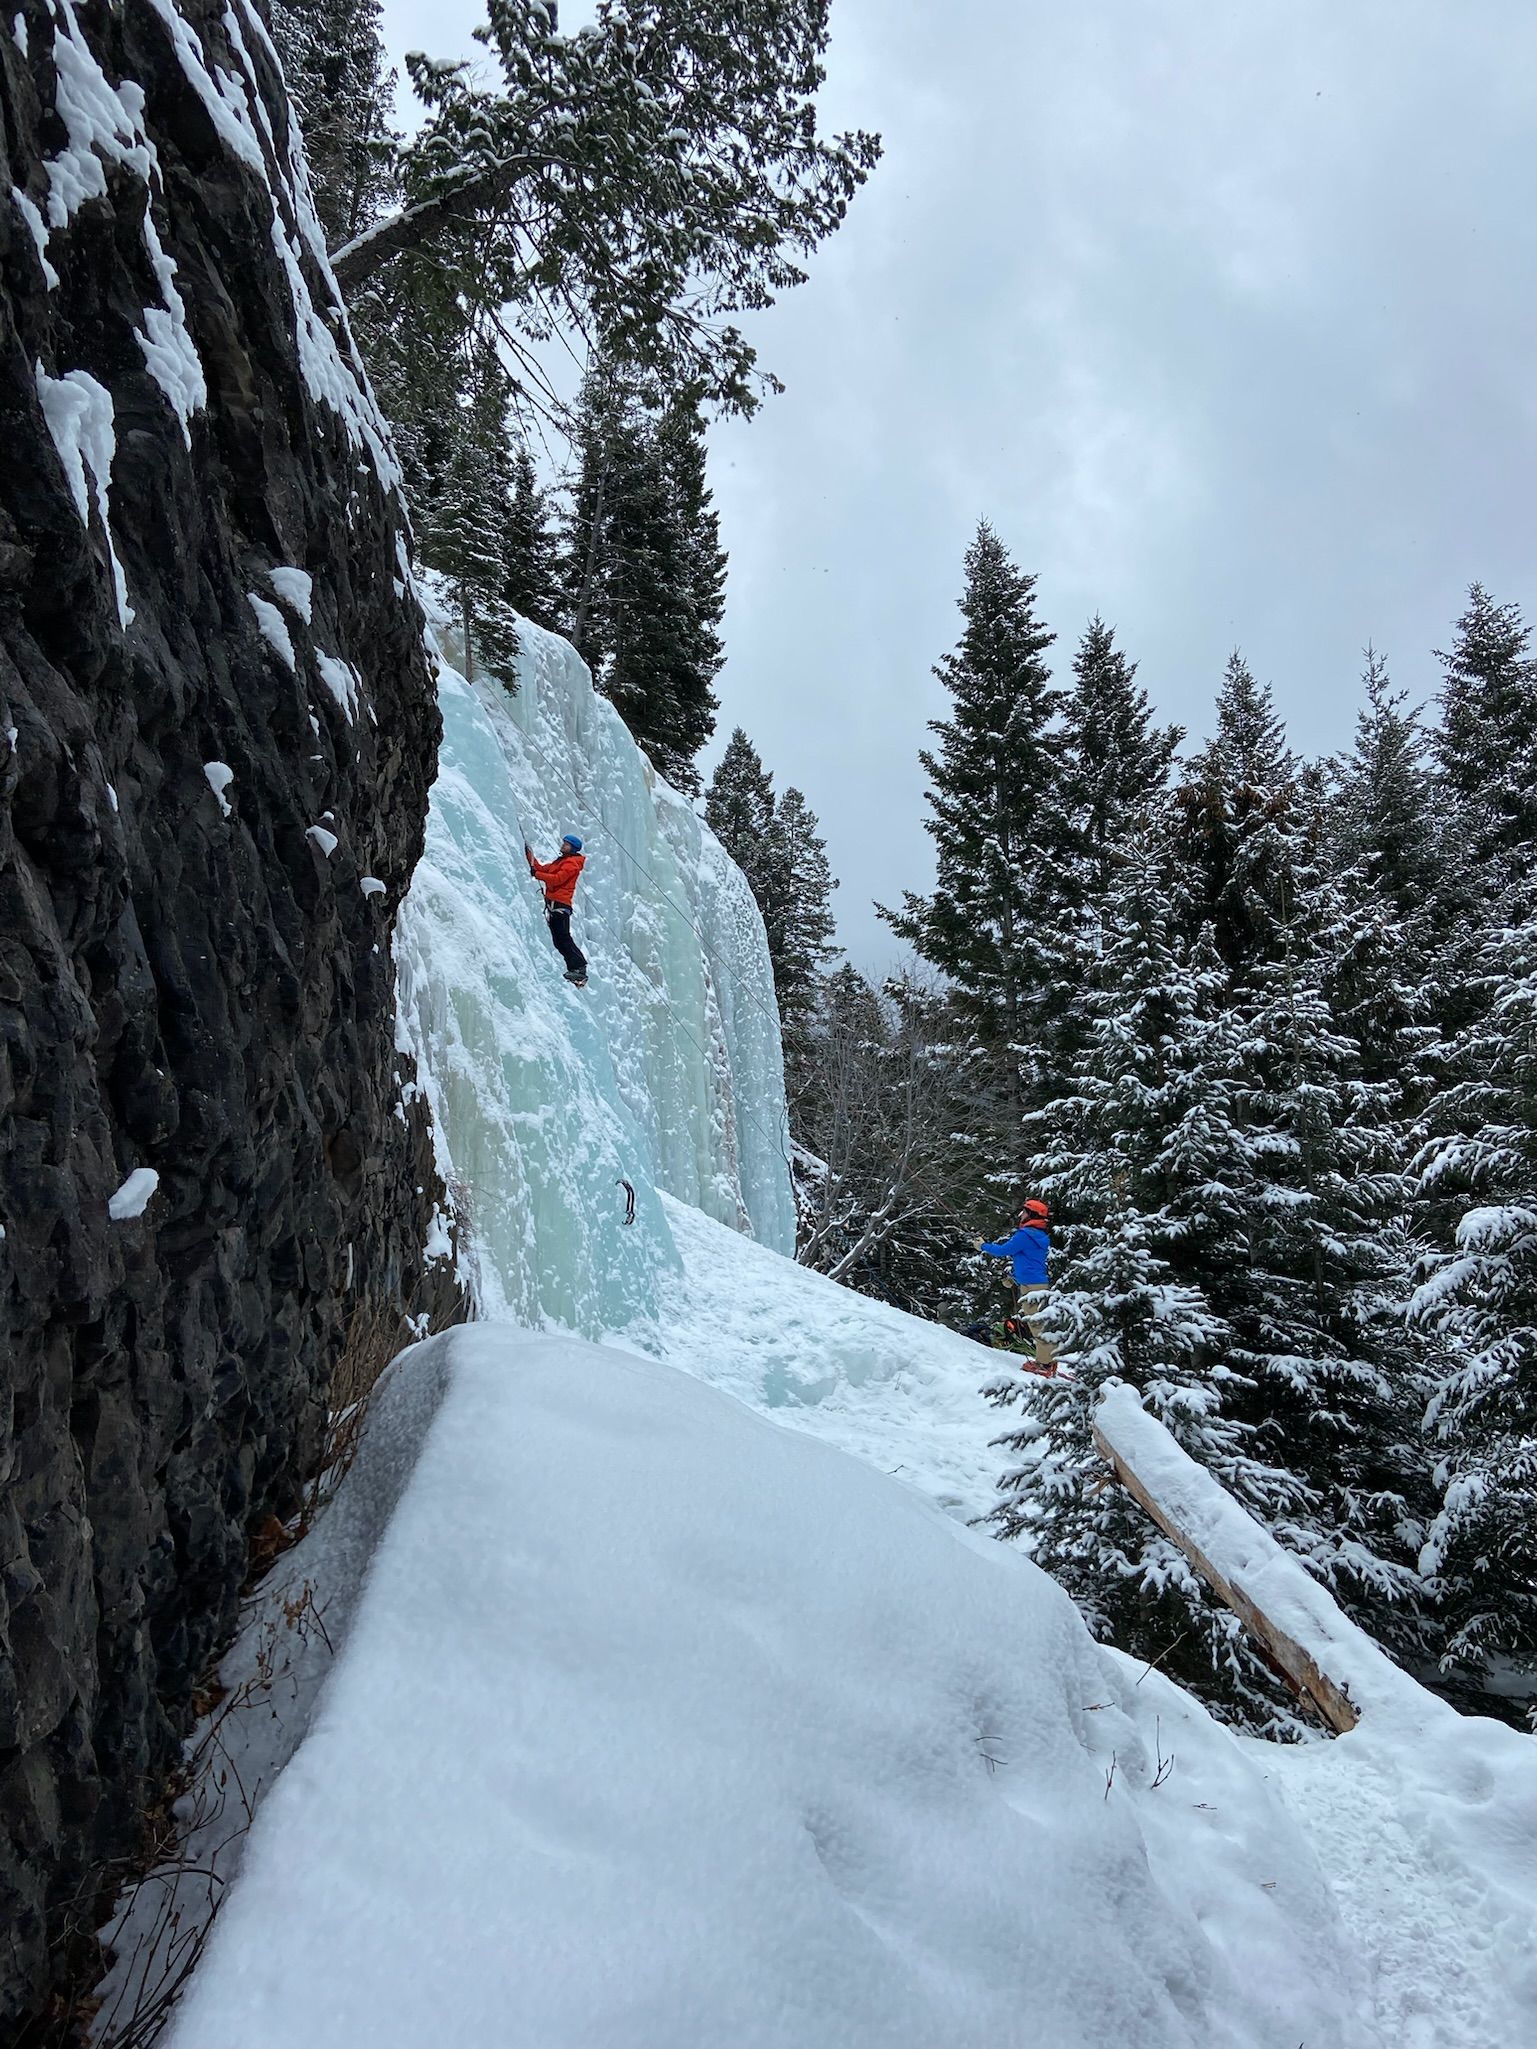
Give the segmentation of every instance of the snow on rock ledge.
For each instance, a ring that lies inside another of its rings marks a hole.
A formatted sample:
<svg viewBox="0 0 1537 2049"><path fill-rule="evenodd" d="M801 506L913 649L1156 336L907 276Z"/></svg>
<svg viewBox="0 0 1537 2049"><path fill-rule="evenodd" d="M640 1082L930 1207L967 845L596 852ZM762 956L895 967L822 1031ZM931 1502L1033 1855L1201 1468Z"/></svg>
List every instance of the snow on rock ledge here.
<svg viewBox="0 0 1537 2049"><path fill-rule="evenodd" d="M510 2049L1102 2049L1365 2049L1379 2040L1361 2020L1362 1983L1311 1855L1257 1768L1191 1703L1095 1646L1067 1598L1020 1556L960 1529L898 1484L664 1366L567 1338L533 1338L481 1326L418 1346L391 1369L334 1513L337 1529L383 1528L367 1571L338 1569L348 1616L318 1709L305 1682L274 1688L273 1703L309 1731L259 1811L239 1876L171 2032L172 2049L306 2049L318 2039L396 2049L485 2041ZM276 1578L314 1569L301 1547Z"/></svg>
<svg viewBox="0 0 1537 2049"><path fill-rule="evenodd" d="M547 1319L593 1335L655 1314L657 1278L678 1264L658 1188L783 1252L794 1249L778 1021L762 922L744 878L690 808L652 769L568 642L525 623L514 695L494 681L469 683L444 662L439 691L444 729L424 855L403 908L396 942L402 1048L415 1054L438 1134L441 1169L468 1221L470 1278L483 1315L537 1325ZM572 928L591 963L587 989L567 987L522 850L526 838L548 860L567 831L584 838L586 859ZM636 1224L625 1227L623 1179L637 1190Z"/></svg>

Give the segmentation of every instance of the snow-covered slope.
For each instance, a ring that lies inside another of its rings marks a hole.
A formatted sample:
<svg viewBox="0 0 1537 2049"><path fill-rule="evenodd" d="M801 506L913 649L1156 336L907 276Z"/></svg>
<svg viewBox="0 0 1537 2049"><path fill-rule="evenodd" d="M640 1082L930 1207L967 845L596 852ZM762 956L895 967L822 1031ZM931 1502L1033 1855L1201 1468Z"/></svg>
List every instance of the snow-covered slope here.
<svg viewBox="0 0 1537 2049"><path fill-rule="evenodd" d="M356 1601L309 1736L261 1808L237 1883L172 2031L173 2049L308 2049L317 2042L425 2049L453 2040L520 2049L1248 2049L1367 2049L1362 1980L1311 1852L1258 1770L1187 1699L1094 1646L1067 1599L1026 1560L946 1519L908 1489L662 1365L570 1339L482 1329L427 1342L395 1366L337 1510L339 1529L384 1528ZM356 1581L357 1562L299 1552L282 1577Z"/></svg>
<svg viewBox="0 0 1537 2049"><path fill-rule="evenodd" d="M998 1418L978 1390L998 1369L998 1357L939 1325L921 1321L837 1284L729 1231L697 1211L664 1197L663 1206L682 1264L660 1282L658 1320L633 1327L621 1341L659 1356L782 1423L822 1438L887 1474L896 1475L957 1518L968 1522L986 1513L996 1496Z"/></svg>
<svg viewBox="0 0 1537 2049"><path fill-rule="evenodd" d="M568 643L525 624L515 695L493 682L470 684L444 662L439 683L444 732L425 850L401 915L396 942L402 1045L414 1052L439 1133L442 1170L467 1226L469 1276L482 1314L535 1325L546 1319L592 1335L656 1313L658 1278L679 1264L657 1191L662 1190L781 1251L794 1247L778 1020L761 919L745 880L685 802L654 773ZM522 850L525 839L549 859L566 831L583 837L587 859L573 926L592 966L583 992L567 987ZM637 1224L626 1228L623 1178L636 1188Z"/></svg>
<svg viewBox="0 0 1537 2049"><path fill-rule="evenodd" d="M1537 2042L1537 1743L1500 1722L1460 1715L1394 1664L1368 1635L1344 1615L1326 1589L1178 1445L1129 1387L1112 1385L1098 1403L1097 1420L1107 1439L1213 1566L1244 1593L1348 1695L1362 1719L1342 1740L1283 1747L1246 1742L1313 1841L1371 1976L1375 2018L1386 2040L1416 2049Z"/></svg>

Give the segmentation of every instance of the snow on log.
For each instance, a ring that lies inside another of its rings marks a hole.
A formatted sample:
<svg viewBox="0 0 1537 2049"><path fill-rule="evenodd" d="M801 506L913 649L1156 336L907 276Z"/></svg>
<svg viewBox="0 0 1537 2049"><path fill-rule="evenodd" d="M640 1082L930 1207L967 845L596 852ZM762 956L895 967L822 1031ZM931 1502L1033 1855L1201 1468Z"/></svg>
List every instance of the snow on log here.
<svg viewBox="0 0 1537 2049"><path fill-rule="evenodd" d="M1343 1613L1328 1592L1245 1511L1208 1471L1188 1456L1128 1385L1112 1380L1101 1393L1093 1427L1094 1442L1122 1484L1256 1638L1296 1691L1340 1734L1354 1730L1362 1712L1345 1684L1346 1669L1353 1680L1378 1666L1400 1686L1403 1676Z"/></svg>

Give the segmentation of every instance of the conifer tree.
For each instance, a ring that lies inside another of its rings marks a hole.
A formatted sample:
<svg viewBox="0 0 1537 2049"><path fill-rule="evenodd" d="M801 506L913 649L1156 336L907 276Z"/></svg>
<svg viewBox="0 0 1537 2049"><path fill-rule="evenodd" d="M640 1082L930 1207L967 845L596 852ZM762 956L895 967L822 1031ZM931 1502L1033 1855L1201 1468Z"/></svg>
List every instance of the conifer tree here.
<svg viewBox="0 0 1537 2049"><path fill-rule="evenodd" d="M766 937L777 993L783 977L782 953L790 879L787 871L785 843L776 830L777 807L772 777L743 729L737 726L733 732L705 794L705 820L745 876L764 920Z"/></svg>
<svg viewBox="0 0 1537 2049"><path fill-rule="evenodd" d="M387 69L381 30L382 0L271 0L271 26L292 101L299 111L317 212L332 246L349 241L387 209L398 193L397 138L393 131L394 74Z"/></svg>
<svg viewBox="0 0 1537 2049"><path fill-rule="evenodd" d="M953 698L950 718L930 723L940 745L920 757L929 777L927 830L938 848L938 882L932 897L906 893L901 913L882 913L921 958L953 979L955 1005L992 1049L1003 1071L1006 1123L1002 1159L1006 1173L1017 1172L1022 1150L1017 1122L1026 1096L1020 1069L1038 1059L1043 1023L1051 1003L1067 834L1059 793L1063 749L1054 725L1063 702L1044 657L1054 637L1035 615L1035 579L1018 570L992 528L983 522L966 553L961 642L934 670Z"/></svg>
<svg viewBox="0 0 1537 2049"><path fill-rule="evenodd" d="M1206 1279L1207 1298L1233 1332L1229 1364L1238 1380L1229 1413L1254 1428L1253 1450L1286 1477L1265 1519L1377 1636L1407 1653L1423 1642L1423 1621L1412 1560L1419 1541L1425 1475L1407 1421L1425 1386L1422 1350L1402 1322L1405 1202L1392 1083L1366 1080L1357 1043L1342 1031L1328 1000L1337 931L1348 922L1335 884L1316 858L1325 838L1320 807L1291 754L1270 697L1235 654L1219 697L1217 731L1181 786L1182 831L1197 894L1231 978L1227 1009L1239 1053L1233 1111L1248 1163L1233 1189L1232 1259Z"/></svg>
<svg viewBox="0 0 1537 2049"><path fill-rule="evenodd" d="M1362 685L1366 701L1358 715L1353 749L1336 765L1335 796L1338 847L1344 868L1363 867L1403 921L1414 926L1443 890L1447 859L1441 798L1428 756L1428 739L1404 692L1393 687L1386 662L1373 647L1367 647Z"/></svg>
<svg viewBox="0 0 1537 2049"><path fill-rule="evenodd" d="M1442 786L1428 758L1428 741L1403 692L1394 690L1383 658L1368 647L1354 746L1334 765L1325 822L1329 862L1337 880L1335 924L1327 940L1332 956L1327 993L1335 1019L1360 1048L1362 1072L1368 1081L1392 1085L1401 1132L1397 1155L1405 1162L1417 1147L1416 1123L1444 1080L1448 1050L1441 1026L1469 972L1476 890L1463 851L1459 801Z"/></svg>
<svg viewBox="0 0 1537 2049"><path fill-rule="evenodd" d="M1115 643L1114 631L1096 616L1085 630L1073 662L1074 683L1063 708L1064 754L1062 801L1069 820L1075 886L1080 896L1097 902L1111 882L1111 849L1125 837L1128 821L1148 814L1164 790L1182 730L1157 727L1146 691L1136 684L1136 666Z"/></svg>
<svg viewBox="0 0 1537 2049"><path fill-rule="evenodd" d="M1451 650L1438 655L1444 674L1437 752L1450 785L1464 800L1471 815L1474 853L1485 868L1489 892L1496 895L1521 871L1526 851L1537 844L1537 660L1531 652L1531 633L1515 603L1497 604L1480 583L1470 588L1468 605L1457 622L1457 638Z"/></svg>
<svg viewBox="0 0 1537 2049"><path fill-rule="evenodd" d="M1296 889L1291 876L1299 771L1270 698L1236 649L1228 660L1216 707L1217 731L1189 764L1176 792L1183 819L1183 846L1187 875L1198 885L1193 904L1196 926L1210 921L1218 950L1232 969L1241 970L1257 961L1285 957Z"/></svg>
<svg viewBox="0 0 1537 2049"><path fill-rule="evenodd" d="M770 950L775 966L776 993L785 1037L787 1062L793 1069L801 1056L806 1033L828 965L837 953L831 895L836 886L817 819L799 790L788 787L777 805L771 831L774 862L779 879L775 909L776 932L771 933Z"/></svg>
<svg viewBox="0 0 1537 2049"><path fill-rule="evenodd" d="M700 788L695 758L713 731L716 702L712 685L722 657L718 633L724 569L714 512L703 479L699 418L674 411L660 421L645 410L638 396L601 368L586 379L579 409L577 437L578 465L563 549L564 610L568 633L639 743L674 784L689 794Z"/></svg>
<svg viewBox="0 0 1537 2049"><path fill-rule="evenodd" d="M435 495L423 512L421 545L424 561L447 578L453 593L469 671L488 667L510 684L517 647L515 617L506 597L508 576L507 545L513 493L512 457L508 439L506 376L493 351L483 349L469 367L464 398L451 417L446 456Z"/></svg>
<svg viewBox="0 0 1537 2049"><path fill-rule="evenodd" d="M705 821L747 878L761 911L774 892L769 879L773 854L772 835L775 806L772 777L742 727L735 727L705 793Z"/></svg>
<svg viewBox="0 0 1537 2049"><path fill-rule="evenodd" d="M692 670L709 686L723 664L724 650L719 631L725 608L727 557L720 545L719 519L707 481L704 423L693 399L675 398L663 411L657 425L658 450L669 484L674 514L682 536L685 586L689 618L689 659Z"/></svg>
<svg viewBox="0 0 1537 2049"><path fill-rule="evenodd" d="M1073 1378L1042 1382L1008 1371L987 1390L1001 1408L1024 1407L1023 1422L1000 1441L1018 1462L1003 1476L993 1519L1007 1536L1029 1531L1037 1560L1063 1582L1099 1633L1232 1702L1258 1706L1265 1692L1234 1619L1217 1605L1179 1552L1119 1487L1109 1486L1090 1434L1094 1404L1107 1379L1129 1381L1184 1448L1265 1520L1296 1488L1258 1454L1253 1432L1227 1409L1235 1334L1210 1299L1241 1255L1236 1237L1255 1163L1240 1119L1240 1045L1224 1008L1229 976L1207 934L1191 946L1179 931L1173 872L1166 854L1147 833L1121 843L1094 948L1081 956L1086 1037L1071 1088L1044 1111L1036 1183L1054 1209L1053 1283L1046 1327L1072 1364Z"/></svg>
<svg viewBox="0 0 1537 2049"><path fill-rule="evenodd" d="M1436 1585L1445 1632L1441 1666L1476 1687L1501 1662L1537 1674L1537 919L1529 912L1521 922L1490 932L1482 965L1495 990L1488 1012L1469 1028L1463 1078L1445 1106L1450 1133L1428 1143L1417 1164L1421 1187L1442 1208L1461 1207L1454 1248L1430 1257L1414 1309L1442 1343L1441 1379L1427 1410L1427 1426L1439 1457L1440 1506L1428 1536L1423 1563Z"/></svg>
<svg viewBox="0 0 1537 2049"><path fill-rule="evenodd" d="M687 6L658 7L653 0L604 0L594 23L562 35L554 0L491 0L482 31L496 70L413 55L406 62L428 118L400 159L406 206L334 255L336 274L350 301L388 270L409 272L409 299L454 304L477 335L497 330L528 381L545 383L534 353L557 326L602 343L611 358L671 391L695 388L708 403L751 412L766 384L735 314L765 306L805 277L797 261L835 230L881 152L878 137L858 132L826 136L817 131L829 0L691 0Z"/></svg>
<svg viewBox="0 0 1537 2049"><path fill-rule="evenodd" d="M793 1097L798 1089L810 1022L822 1001L828 965L836 954L831 895L836 886L816 818L800 791L790 786L776 803L771 777L743 730L736 728L706 792L705 819L745 875L764 918L784 1042L788 1081Z"/></svg>
<svg viewBox="0 0 1537 2049"><path fill-rule="evenodd" d="M528 445L519 439L512 450L510 488L503 549L503 600L512 610L548 629L557 630L560 606L556 539L545 491L540 486Z"/></svg>

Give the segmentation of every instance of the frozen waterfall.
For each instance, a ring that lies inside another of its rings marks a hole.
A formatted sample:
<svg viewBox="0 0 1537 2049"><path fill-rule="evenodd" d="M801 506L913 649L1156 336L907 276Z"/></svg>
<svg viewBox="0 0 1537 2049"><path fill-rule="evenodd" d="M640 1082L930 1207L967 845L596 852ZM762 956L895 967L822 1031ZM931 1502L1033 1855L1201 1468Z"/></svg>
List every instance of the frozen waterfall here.
<svg viewBox="0 0 1537 2049"><path fill-rule="evenodd" d="M660 1280L680 1265L659 1189L779 1251L793 1251L794 1229L778 1018L761 917L743 876L680 795L655 773L566 641L524 624L515 693L439 666L443 737L423 856L403 908L396 939L401 1047L414 1054L437 1129L441 1171L467 1224L463 1262L483 1316L598 1334L655 1318ZM525 868L524 840L549 859L564 832L581 835L587 857L573 927L592 967L586 990L570 989L545 927L540 890ZM636 1222L626 1228L624 1179L636 1189Z"/></svg>

